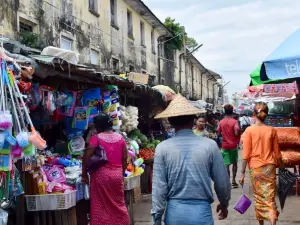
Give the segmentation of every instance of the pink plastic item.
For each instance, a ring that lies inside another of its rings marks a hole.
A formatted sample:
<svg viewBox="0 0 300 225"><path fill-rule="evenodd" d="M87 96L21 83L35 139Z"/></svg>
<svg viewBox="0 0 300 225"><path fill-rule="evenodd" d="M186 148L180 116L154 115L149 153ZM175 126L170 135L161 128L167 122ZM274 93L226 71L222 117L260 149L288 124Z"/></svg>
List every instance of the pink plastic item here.
<svg viewBox="0 0 300 225"><path fill-rule="evenodd" d="M12 147L12 152L11 153L14 158L21 158L22 156L22 151L21 147L17 144L16 145Z"/></svg>
<svg viewBox="0 0 300 225"><path fill-rule="evenodd" d="M50 182L52 183L49 183L47 190L48 193L57 192L66 193L64 192L72 191L73 189L72 187L67 185L55 182Z"/></svg>
<svg viewBox="0 0 300 225"><path fill-rule="evenodd" d="M63 169L62 169L57 166L53 166L48 172L46 172L47 177L50 182L54 182L52 181L59 183L64 183L66 181L66 177L64 172Z"/></svg>

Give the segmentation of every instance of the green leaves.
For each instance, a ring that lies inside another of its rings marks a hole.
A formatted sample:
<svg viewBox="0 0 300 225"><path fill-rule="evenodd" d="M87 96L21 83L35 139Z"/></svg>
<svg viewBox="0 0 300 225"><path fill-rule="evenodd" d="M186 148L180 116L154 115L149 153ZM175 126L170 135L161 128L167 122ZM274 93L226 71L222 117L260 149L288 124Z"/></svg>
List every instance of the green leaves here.
<svg viewBox="0 0 300 225"><path fill-rule="evenodd" d="M169 30L173 35L176 38L171 39L170 41L166 42L167 47L173 49L181 50L183 47L183 31L184 33L183 27L179 24L181 23L177 23L176 20L170 17L167 17L165 20L164 24ZM193 38L192 37L188 37L186 33L185 34L186 42L186 46L189 51L193 51L198 45L197 41Z"/></svg>

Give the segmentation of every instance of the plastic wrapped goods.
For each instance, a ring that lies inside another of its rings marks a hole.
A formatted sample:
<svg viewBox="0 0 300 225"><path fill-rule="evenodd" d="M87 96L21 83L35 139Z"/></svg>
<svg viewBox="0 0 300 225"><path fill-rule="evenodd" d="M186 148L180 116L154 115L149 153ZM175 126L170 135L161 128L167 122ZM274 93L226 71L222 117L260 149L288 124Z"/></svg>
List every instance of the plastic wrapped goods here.
<svg viewBox="0 0 300 225"><path fill-rule="evenodd" d="M276 128L278 137L278 141L281 149L286 148L294 148L298 146L300 147L300 136L299 129L295 127L288 128L278 127L280 128ZM300 151L300 148L299 149Z"/></svg>
<svg viewBox="0 0 300 225"><path fill-rule="evenodd" d="M138 108L131 106L129 106L125 108L124 106L120 106L120 110L122 121L121 131L124 132L129 133L134 130L137 129L138 123L139 125L138 118Z"/></svg>
<svg viewBox="0 0 300 225"><path fill-rule="evenodd" d="M300 163L300 151L294 150L286 150L281 152L282 156L282 159L285 165L290 166L299 165Z"/></svg>

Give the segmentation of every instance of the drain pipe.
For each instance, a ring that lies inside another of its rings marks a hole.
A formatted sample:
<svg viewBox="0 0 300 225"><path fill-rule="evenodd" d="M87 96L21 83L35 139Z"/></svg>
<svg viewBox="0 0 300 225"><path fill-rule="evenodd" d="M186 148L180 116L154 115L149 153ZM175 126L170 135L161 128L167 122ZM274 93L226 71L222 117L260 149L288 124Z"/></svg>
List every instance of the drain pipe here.
<svg viewBox="0 0 300 225"><path fill-rule="evenodd" d="M182 90L182 71L183 73L182 68L182 56L185 54L183 53L179 55L179 91L181 94Z"/></svg>
<svg viewBox="0 0 300 225"><path fill-rule="evenodd" d="M200 91L201 96L201 100L205 100L203 98L203 75L207 72L201 72L200 76L201 74L201 80L200 78L201 84L201 93Z"/></svg>

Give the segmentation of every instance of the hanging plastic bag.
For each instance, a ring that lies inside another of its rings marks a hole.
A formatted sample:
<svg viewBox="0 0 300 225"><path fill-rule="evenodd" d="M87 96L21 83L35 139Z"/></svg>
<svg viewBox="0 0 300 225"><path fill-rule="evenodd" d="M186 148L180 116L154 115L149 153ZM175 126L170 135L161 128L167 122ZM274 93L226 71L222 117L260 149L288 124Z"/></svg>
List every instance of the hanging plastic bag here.
<svg viewBox="0 0 300 225"><path fill-rule="evenodd" d="M87 107L76 107L74 111L73 128L85 130L86 128L87 130L88 122Z"/></svg>
<svg viewBox="0 0 300 225"><path fill-rule="evenodd" d="M286 198L289 191L295 183L297 179L298 176L285 168L279 168L279 172L278 175L279 179L278 192L279 201L280 201L281 210L283 210L285 203Z"/></svg>
<svg viewBox="0 0 300 225"><path fill-rule="evenodd" d="M83 102L84 106L93 107L97 107L101 99L100 90L100 88L95 88L93 89L89 89L84 91L83 98Z"/></svg>

